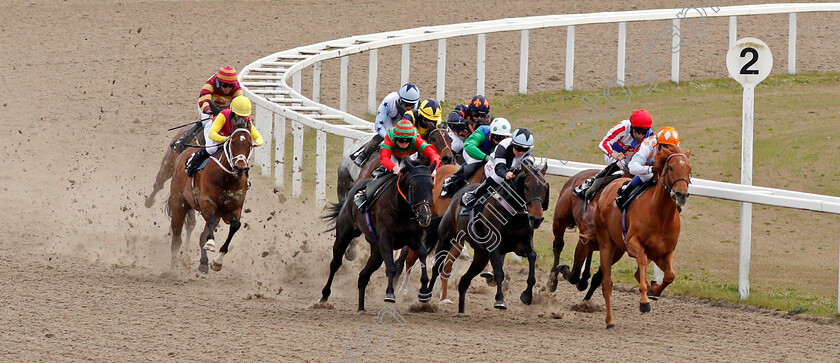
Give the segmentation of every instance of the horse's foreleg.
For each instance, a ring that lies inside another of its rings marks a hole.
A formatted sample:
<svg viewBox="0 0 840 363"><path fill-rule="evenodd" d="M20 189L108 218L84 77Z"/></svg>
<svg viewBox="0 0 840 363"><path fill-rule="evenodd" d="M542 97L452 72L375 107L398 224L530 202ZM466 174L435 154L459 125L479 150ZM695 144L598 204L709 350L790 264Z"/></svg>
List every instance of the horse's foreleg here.
<svg viewBox="0 0 840 363"><path fill-rule="evenodd" d="M497 292L495 296L496 300L494 304L494 308L501 309L507 309L506 304L504 300L504 295L502 289L503 288L502 284L505 278L503 270L502 261L503 257L497 248L492 251L489 255L490 263L494 273L494 277L496 284Z"/></svg>
<svg viewBox="0 0 840 363"><path fill-rule="evenodd" d="M587 289L590 277L591 271L591 265L593 250L590 244L590 248L587 248L588 252L587 256L584 262L583 271L582 269L581 277L577 284L577 288L579 291L583 291ZM593 282L593 284L598 285L598 283ZM589 243L594 243L593 241Z"/></svg>
<svg viewBox="0 0 840 363"><path fill-rule="evenodd" d="M425 244L421 242L418 247L417 252L421 265L421 288L418 294L418 301L425 303L431 300L432 294L431 290L433 290L429 284L429 278L427 274L426 264L427 258L427 252Z"/></svg>
<svg viewBox="0 0 840 363"><path fill-rule="evenodd" d="M217 221L215 218L210 218L205 221L205 227L200 236L199 241L199 247L201 258L198 270L203 273L208 273L208 260L207 250L215 250L214 232L216 227Z"/></svg>
<svg viewBox="0 0 840 363"><path fill-rule="evenodd" d="M639 282L640 302L640 312L645 313L650 312L651 308L648 293L649 286L647 278L647 269L650 262L644 250L638 237L633 236L627 242L627 252L636 259L637 265L637 270L635 276L636 280Z"/></svg>
<svg viewBox="0 0 840 363"><path fill-rule="evenodd" d="M554 236L553 247L554 259L549 277L549 283L548 287L551 292L556 291L558 283L558 274L560 271L561 267L559 264L559 260L563 249L565 244L564 239L565 227L559 227L555 224L553 230Z"/></svg>
<svg viewBox="0 0 840 363"><path fill-rule="evenodd" d="M176 258L180 250L182 242L182 238L181 234L186 212L183 207L173 208L171 206L171 211L172 215L171 220L171 227L170 231L172 235L171 248L170 271L174 268Z"/></svg>
<svg viewBox="0 0 840 363"><path fill-rule="evenodd" d="M463 242L462 240L461 242L452 244L442 267L443 269L441 275L441 297L440 299L442 303L452 303L448 298L448 282L451 278L453 273L453 265L462 254Z"/></svg>
<svg viewBox="0 0 840 363"><path fill-rule="evenodd" d="M465 313L465 303L466 293L473 278L481 272L488 262L489 258L486 254L476 251L473 261L468 269L461 278L458 285L459 299L459 313Z"/></svg>
<svg viewBox="0 0 840 363"><path fill-rule="evenodd" d="M405 266L405 271L409 273L405 277L406 280L408 280L410 276L410 270L414 263L416 259L416 255L407 245L401 249L399 257L395 262L395 275L393 280L395 284L399 284L399 280L402 274L403 270L403 266ZM408 283L407 282L401 285L401 291Z"/></svg>
<svg viewBox="0 0 840 363"><path fill-rule="evenodd" d="M228 253L229 249L229 245L232 239L233 235L237 232L241 225L240 219L232 219L230 222L230 230L225 242L220 249L219 253L213 260L212 268L215 272L221 270L224 256Z"/></svg>
<svg viewBox="0 0 840 363"><path fill-rule="evenodd" d="M602 292L604 297L605 303L606 319L605 317L606 329L610 329L615 328L615 324L611 302L612 285L611 274L611 268L613 260L613 250L612 246L603 246L600 251L600 259L601 264L600 271L602 275Z"/></svg>
<svg viewBox="0 0 840 363"><path fill-rule="evenodd" d="M396 270L393 254L393 250L391 248L391 242L386 238L380 238L377 242L380 254L385 263L387 280L388 284L386 290L384 301L392 303L396 301L394 293L394 277ZM373 245L371 249L374 249Z"/></svg>
<svg viewBox="0 0 840 363"><path fill-rule="evenodd" d="M651 286L651 292L648 293L648 296L653 296L658 298L664 290L669 284L673 282L675 275L673 267L674 255L673 251L664 256L656 259L655 262L658 266L664 270L664 276L662 284L656 284Z"/></svg>
<svg viewBox="0 0 840 363"><path fill-rule="evenodd" d="M369 258L364 268L360 272L358 282L359 295L358 306L359 311L365 311L364 301L365 303L365 290L371 276L383 263L383 259L379 249L374 248L372 246ZM390 255L390 252L384 255Z"/></svg>
<svg viewBox="0 0 840 363"><path fill-rule="evenodd" d="M520 296L520 300L526 305L530 305L532 301L533 291L533 287L536 283L535 272L535 268L537 255L533 248L529 246L529 250L526 255L528 259L529 265L529 275L527 281L527 287Z"/></svg>

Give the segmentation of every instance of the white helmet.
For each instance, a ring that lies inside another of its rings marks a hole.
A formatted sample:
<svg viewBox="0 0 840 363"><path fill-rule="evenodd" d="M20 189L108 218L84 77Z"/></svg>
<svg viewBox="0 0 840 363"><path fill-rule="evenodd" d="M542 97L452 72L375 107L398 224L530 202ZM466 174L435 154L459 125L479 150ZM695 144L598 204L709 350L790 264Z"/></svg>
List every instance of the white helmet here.
<svg viewBox="0 0 840 363"><path fill-rule="evenodd" d="M499 117L494 119L489 126L491 135L492 134L504 136L511 136L511 126L508 120L504 118Z"/></svg>

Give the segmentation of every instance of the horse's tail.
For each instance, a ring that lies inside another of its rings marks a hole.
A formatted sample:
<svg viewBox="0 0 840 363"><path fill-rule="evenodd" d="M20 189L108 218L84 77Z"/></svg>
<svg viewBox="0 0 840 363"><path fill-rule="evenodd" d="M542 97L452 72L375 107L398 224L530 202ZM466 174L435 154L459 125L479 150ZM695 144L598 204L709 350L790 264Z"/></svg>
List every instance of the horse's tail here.
<svg viewBox="0 0 840 363"><path fill-rule="evenodd" d="M172 215L172 211L168 201L165 203L164 204L164 211L171 221Z"/></svg>
<svg viewBox="0 0 840 363"><path fill-rule="evenodd" d="M323 232L328 232L336 228L335 221L340 213L346 199L340 199L338 203L327 203L329 204L326 208L328 213L320 218L326 221L332 222L332 226Z"/></svg>

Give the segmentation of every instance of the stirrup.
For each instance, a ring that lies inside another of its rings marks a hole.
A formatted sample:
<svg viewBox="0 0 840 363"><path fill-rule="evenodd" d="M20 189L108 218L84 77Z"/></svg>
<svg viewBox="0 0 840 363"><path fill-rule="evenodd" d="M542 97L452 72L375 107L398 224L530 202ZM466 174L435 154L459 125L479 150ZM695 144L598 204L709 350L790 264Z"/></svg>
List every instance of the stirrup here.
<svg viewBox="0 0 840 363"><path fill-rule="evenodd" d="M366 202L365 191L363 188L362 190L360 190L354 195L353 200L354 204L359 211L364 211L365 206Z"/></svg>
<svg viewBox="0 0 840 363"><path fill-rule="evenodd" d="M462 205L466 207L471 207L475 202L477 198L474 194L474 191L470 191L463 194L461 200Z"/></svg>

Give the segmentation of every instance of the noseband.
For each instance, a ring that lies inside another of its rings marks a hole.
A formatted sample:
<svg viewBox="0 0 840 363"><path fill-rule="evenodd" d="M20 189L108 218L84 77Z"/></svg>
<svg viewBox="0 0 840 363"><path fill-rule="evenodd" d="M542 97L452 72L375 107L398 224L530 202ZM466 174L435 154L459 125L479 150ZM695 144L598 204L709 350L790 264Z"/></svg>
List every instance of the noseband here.
<svg viewBox="0 0 840 363"><path fill-rule="evenodd" d="M684 157L688 160L688 156L683 153L676 153L669 156L668 157L665 162L665 167L663 172L659 179L665 189L669 194L671 198L675 200L675 195L676 193L672 190L674 185L678 182L682 181L686 182L687 186L691 184L689 175L689 179L683 178L678 178L674 180L668 185L665 184L664 180L668 173L668 169L667 167L669 162L672 157L676 156L680 156Z"/></svg>

